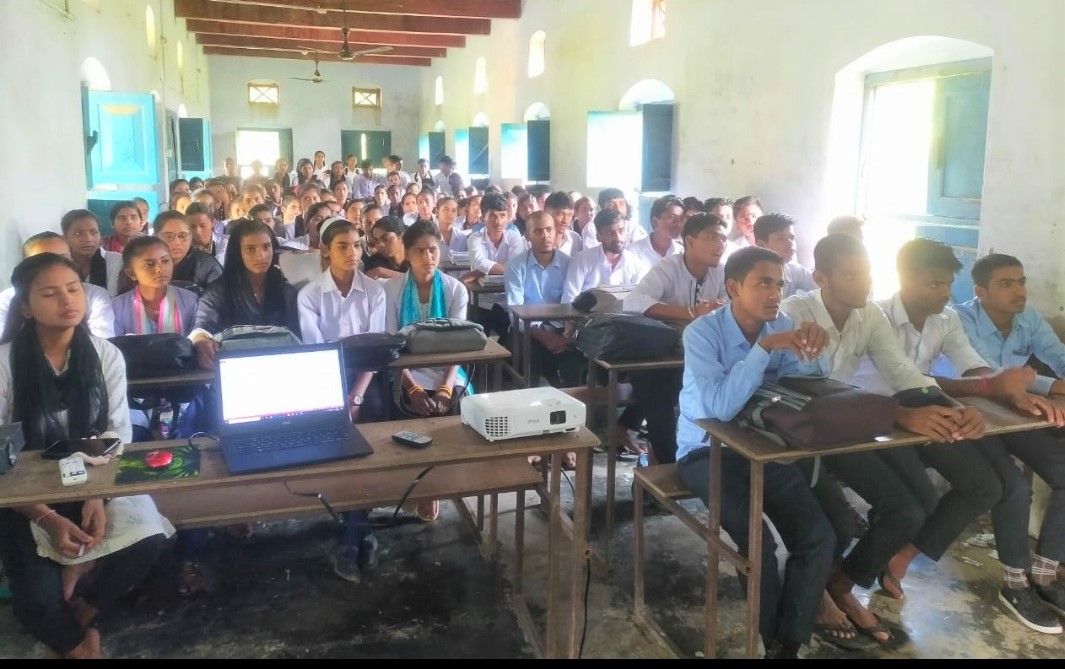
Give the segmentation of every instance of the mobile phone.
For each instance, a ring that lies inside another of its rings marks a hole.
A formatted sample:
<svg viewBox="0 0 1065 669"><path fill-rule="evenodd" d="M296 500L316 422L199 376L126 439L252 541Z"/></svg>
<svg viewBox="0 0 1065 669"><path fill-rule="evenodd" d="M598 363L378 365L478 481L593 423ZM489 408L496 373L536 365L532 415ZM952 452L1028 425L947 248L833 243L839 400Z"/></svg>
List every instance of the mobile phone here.
<svg viewBox="0 0 1065 669"><path fill-rule="evenodd" d="M42 459L60 460L76 453L80 452L92 457L107 456L121 444L121 440L117 438L66 438L57 440L42 452Z"/></svg>

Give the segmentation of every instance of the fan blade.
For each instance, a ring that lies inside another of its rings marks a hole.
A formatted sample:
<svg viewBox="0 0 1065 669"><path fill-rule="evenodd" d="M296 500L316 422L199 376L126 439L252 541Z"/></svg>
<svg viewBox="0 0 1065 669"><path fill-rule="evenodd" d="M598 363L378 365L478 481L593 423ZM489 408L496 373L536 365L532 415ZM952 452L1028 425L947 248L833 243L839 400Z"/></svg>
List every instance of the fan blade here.
<svg viewBox="0 0 1065 669"><path fill-rule="evenodd" d="M388 46L383 46L357 51L352 54L354 56L366 55L380 53L384 53L393 50L394 47Z"/></svg>

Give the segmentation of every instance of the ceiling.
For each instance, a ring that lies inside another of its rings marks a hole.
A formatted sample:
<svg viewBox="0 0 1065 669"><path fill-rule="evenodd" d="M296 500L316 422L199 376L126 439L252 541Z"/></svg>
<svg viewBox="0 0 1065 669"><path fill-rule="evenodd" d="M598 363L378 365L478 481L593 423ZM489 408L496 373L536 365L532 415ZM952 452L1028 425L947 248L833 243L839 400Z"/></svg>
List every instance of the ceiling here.
<svg viewBox="0 0 1065 669"><path fill-rule="evenodd" d="M493 19L517 19L521 17L523 0L175 0L176 17L186 19L188 32L194 33L205 54L223 56L245 56L307 60L316 56L321 61L344 61L339 57L344 41L342 28L349 27L348 40L351 52L388 47L387 51L357 56L347 62L426 67L430 66L433 58L445 58L450 48L465 48L467 35L490 35Z"/></svg>

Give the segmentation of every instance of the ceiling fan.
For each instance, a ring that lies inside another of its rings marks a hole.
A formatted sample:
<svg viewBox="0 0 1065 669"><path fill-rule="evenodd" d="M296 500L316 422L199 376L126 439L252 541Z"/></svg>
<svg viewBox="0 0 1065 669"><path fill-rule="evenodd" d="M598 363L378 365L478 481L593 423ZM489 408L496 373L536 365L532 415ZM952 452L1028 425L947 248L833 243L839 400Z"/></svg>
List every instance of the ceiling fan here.
<svg viewBox="0 0 1065 669"><path fill-rule="evenodd" d="M342 7L344 27L341 30L343 38L343 43L341 49L336 55L339 59L346 61L354 60L357 56L387 52L393 50L393 46L384 46L371 48L358 51L352 51L349 40L350 29L347 24L346 17L346 2ZM297 47L302 51L311 51L322 52L318 49L309 47Z"/></svg>
<svg viewBox="0 0 1065 669"><path fill-rule="evenodd" d="M322 76L319 71L319 66L317 57L314 59L315 67L314 72L312 77L308 78L298 77L291 77L292 79L297 80L307 81L311 82L315 84L322 83L327 80L322 78Z"/></svg>

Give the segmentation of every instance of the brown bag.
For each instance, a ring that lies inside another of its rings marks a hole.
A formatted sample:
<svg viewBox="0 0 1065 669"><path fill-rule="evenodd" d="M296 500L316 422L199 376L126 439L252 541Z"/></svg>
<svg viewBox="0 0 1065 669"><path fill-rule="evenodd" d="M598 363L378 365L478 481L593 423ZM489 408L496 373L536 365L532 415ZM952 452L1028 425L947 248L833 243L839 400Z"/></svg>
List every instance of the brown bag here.
<svg viewBox="0 0 1065 669"><path fill-rule="evenodd" d="M737 417L740 425L766 436L785 447L806 450L820 450L837 446L864 442L891 433L899 403L895 398L864 390L846 383L823 377L781 377L774 383L765 383L759 387Z"/></svg>

